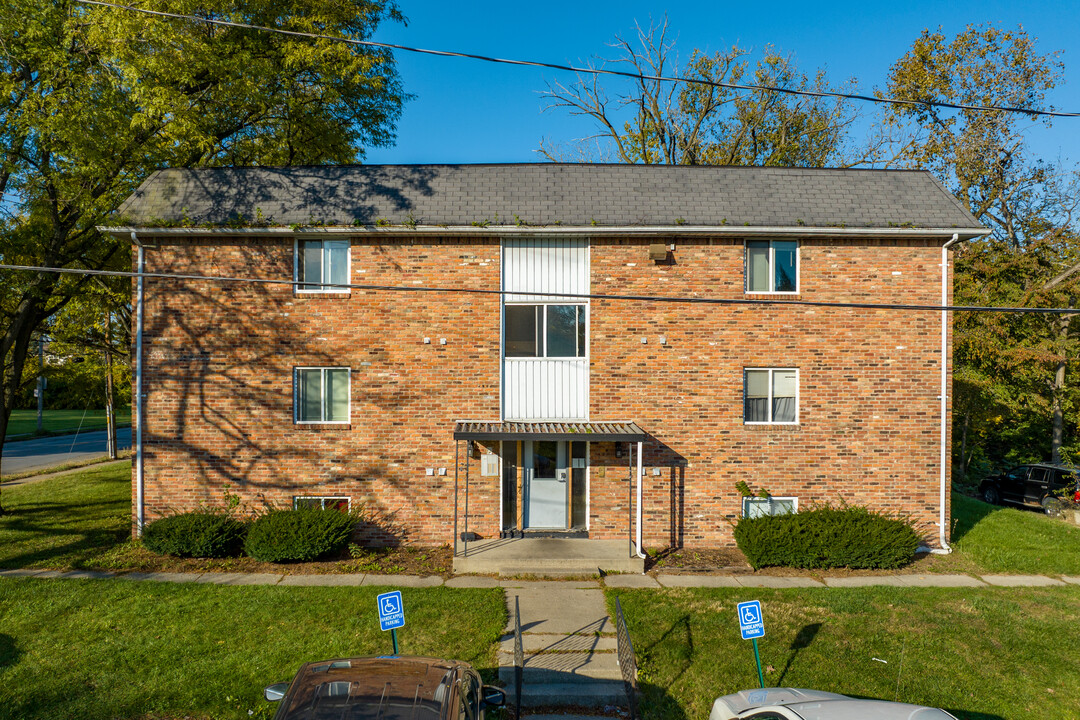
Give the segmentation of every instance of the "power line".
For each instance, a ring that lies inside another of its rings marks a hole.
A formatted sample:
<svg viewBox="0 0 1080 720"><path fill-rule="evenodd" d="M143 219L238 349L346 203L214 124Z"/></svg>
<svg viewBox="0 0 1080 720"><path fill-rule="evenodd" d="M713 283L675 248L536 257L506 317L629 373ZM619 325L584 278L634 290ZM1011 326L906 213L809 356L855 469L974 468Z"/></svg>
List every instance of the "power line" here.
<svg viewBox="0 0 1080 720"><path fill-rule="evenodd" d="M98 0L73 0L81 4L102 6L155 16L196 21L221 26L269 32L294 37L340 42L360 46L399 50L412 53L477 60L485 62L559 70L583 74L615 76L648 81L694 84L743 91L761 91L799 96L824 97L902 106L935 107L959 110L1018 113L1031 116L1080 117L1080 113L1001 106L964 104L925 100L909 100L830 91L815 91L763 85L733 83L677 76L650 75L600 68L582 67L537 61L500 58L468 53L420 48L402 45L281 29L256 25L146 9Z"/></svg>
<svg viewBox="0 0 1080 720"><path fill-rule="evenodd" d="M312 283L293 280L151 272L139 273L135 272L0 264L0 270L7 270L100 276L231 283L244 283L270 285L310 286L333 290L358 290L382 292L467 294L496 296L517 295L557 299L618 301L739 306L783 306L852 309L919 311L1026 313L1049 315L1069 315L1080 314L1080 310L1072 308L1048 308L903 304L767 299L725 298L647 295L582 294L426 286L407 286L341 283Z"/></svg>

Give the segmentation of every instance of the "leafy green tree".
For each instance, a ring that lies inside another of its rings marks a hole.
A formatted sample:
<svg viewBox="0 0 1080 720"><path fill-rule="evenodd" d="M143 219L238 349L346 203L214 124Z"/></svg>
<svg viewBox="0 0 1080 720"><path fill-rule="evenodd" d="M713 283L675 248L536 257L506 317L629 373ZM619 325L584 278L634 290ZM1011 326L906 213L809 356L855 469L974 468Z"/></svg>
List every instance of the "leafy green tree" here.
<svg viewBox="0 0 1080 720"><path fill-rule="evenodd" d="M9 0L0 7L0 254L4 263L79 268L131 267L128 248L94 229L153 170L167 166L348 163L362 159L365 147L389 145L404 97L390 53L326 40L312 40L185 20L154 18L128 11L83 5L67 0ZM0 352L3 374L0 396L0 443L22 382L32 335L86 291L90 279L51 273L0 272ZM288 4L259 0L239 4L217 0L149 0L143 7L244 23L357 39L366 39L381 21L403 19L393 2L297 0Z"/></svg>
<svg viewBox="0 0 1080 720"><path fill-rule="evenodd" d="M574 84L551 83L546 93L547 109L558 108L593 119L599 131L569 150L541 142L540 152L550 160L595 156L623 163L643 163L781 166L848 166L878 160L885 141L876 135L858 148L849 139L849 129L858 117L851 103L842 99L794 95L762 90L740 90L697 83L671 83L646 78L678 76L705 81L819 91L834 90L820 70L811 78L799 71L794 60L767 46L758 60L752 62L750 51L737 46L711 55L694 50L685 64L679 61L665 23L641 29L632 41L618 36L613 44L619 55L610 62L645 78L610 81L618 88L611 96L596 75L579 75ZM587 147L596 142L596 154Z"/></svg>
<svg viewBox="0 0 1080 720"><path fill-rule="evenodd" d="M901 163L932 170L993 233L985 239L969 242L956 251L957 304L1048 307L1074 307L1080 274L1067 272L1080 260L1080 239L1073 219L1079 198L1075 173L1033 157L1024 136L1031 122L1049 123L1048 119L1001 111L953 110L925 105L890 106L884 120L893 137L906 137L897 154ZM1076 370L1068 361L1077 357L1077 326L1072 316L965 313L955 317L956 397L955 411L958 463L962 474L977 454L996 461L1060 460L1075 442ZM1006 29L995 26L970 26L950 40L939 32L925 31L891 69L884 94L901 99L972 105L1047 110L1046 95L1061 79L1062 67L1055 53L1042 54L1022 28Z"/></svg>

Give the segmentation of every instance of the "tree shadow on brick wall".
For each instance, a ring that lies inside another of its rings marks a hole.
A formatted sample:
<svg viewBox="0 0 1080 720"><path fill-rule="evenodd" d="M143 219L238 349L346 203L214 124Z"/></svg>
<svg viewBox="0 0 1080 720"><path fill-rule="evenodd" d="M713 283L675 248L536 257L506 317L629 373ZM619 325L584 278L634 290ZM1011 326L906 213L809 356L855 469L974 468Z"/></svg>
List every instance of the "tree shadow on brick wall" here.
<svg viewBox="0 0 1080 720"><path fill-rule="evenodd" d="M351 362L319 337L326 327L296 318L299 303L307 303L306 316L345 310L332 299L294 296L291 284L217 283L152 279L146 282L147 320L144 332L144 355L147 367L144 389L147 396L144 442L147 470L168 478L171 471L194 475L203 487L192 488L192 501L219 501L223 482L249 496L266 491L295 489L299 480L338 462L344 467L349 460L347 449L327 450L326 445L349 435L349 426L299 425L293 422L293 374L296 367L346 366ZM292 278L292 247L258 242L227 249L240 255L231 262L253 268L263 277ZM151 266L152 271L188 273L207 247L196 243L178 252L190 255L177 262ZM387 408L409 395L409 389L393 388L385 395L365 389L364 400ZM202 273L229 275L234 268L223 270L202 265ZM174 468L167 463L179 456L186 468ZM285 434L295 434L299 442L282 442ZM350 475L359 468L349 465Z"/></svg>

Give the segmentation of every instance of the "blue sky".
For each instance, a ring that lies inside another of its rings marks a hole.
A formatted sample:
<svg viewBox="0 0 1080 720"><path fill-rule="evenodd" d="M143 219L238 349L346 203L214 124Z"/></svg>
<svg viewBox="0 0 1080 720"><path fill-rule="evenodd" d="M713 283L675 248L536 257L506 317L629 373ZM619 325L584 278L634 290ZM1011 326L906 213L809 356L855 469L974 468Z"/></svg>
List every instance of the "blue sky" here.
<svg viewBox="0 0 1080 720"><path fill-rule="evenodd" d="M612 55L608 44L617 35L633 35L635 21L643 25L667 15L670 35L677 36L680 57L696 48L713 52L736 44L758 50L770 44L785 54L792 54L805 73L824 67L832 83L855 77L862 92L883 86L890 65L905 52L924 28L941 28L949 38L970 23L992 22L1010 28L1022 24L1042 52L1061 51L1065 80L1049 99L1056 108L1080 112L1080 3L983 1L887 2L882 1L803 3L717 0L703 3L585 2L508 3L487 1L458 3L400 0L408 25L387 24L377 31L374 40L501 57L580 65L594 55ZM542 138L561 143L591 134L592 122L556 109L543 112L540 93L551 79L573 80L567 73L397 52L399 71L407 91L417 96L405 106L395 147L368 150L367 163L541 162L536 150ZM1058 119L1049 131L1034 127L1029 135L1032 148L1044 158L1080 162L1080 120Z"/></svg>

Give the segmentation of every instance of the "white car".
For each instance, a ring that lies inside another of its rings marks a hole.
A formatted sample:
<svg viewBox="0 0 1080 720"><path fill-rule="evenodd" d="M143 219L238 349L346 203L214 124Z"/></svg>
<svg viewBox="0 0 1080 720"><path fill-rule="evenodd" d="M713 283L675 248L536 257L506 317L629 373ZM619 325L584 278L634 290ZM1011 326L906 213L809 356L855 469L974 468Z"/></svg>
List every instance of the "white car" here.
<svg viewBox="0 0 1080 720"><path fill-rule="evenodd" d="M858 699L839 694L814 690L790 688L767 688L754 690L745 690L734 694L722 696L715 701L710 714L710 720L956 720L955 716L942 710L923 706L876 700Z"/></svg>

